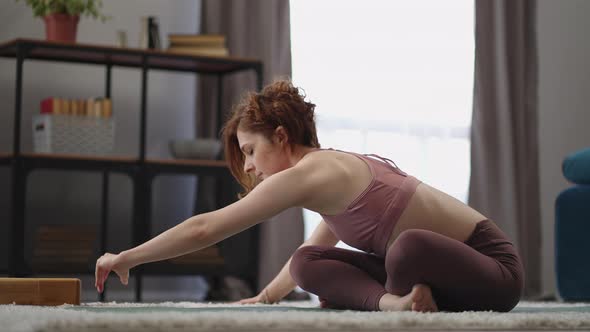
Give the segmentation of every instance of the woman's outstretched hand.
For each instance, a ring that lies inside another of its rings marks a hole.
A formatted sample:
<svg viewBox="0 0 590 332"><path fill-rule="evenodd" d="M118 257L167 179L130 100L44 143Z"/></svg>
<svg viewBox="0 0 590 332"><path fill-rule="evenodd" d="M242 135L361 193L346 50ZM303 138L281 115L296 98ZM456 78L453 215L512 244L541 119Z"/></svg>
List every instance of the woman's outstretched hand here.
<svg viewBox="0 0 590 332"><path fill-rule="evenodd" d="M122 262L120 254L118 255L113 254L109 253L106 253L98 259L96 263L95 272L95 287L99 293L102 293L104 289L104 283L111 271L114 271L119 277L122 284L126 285L128 284L129 272L130 267L126 265Z"/></svg>

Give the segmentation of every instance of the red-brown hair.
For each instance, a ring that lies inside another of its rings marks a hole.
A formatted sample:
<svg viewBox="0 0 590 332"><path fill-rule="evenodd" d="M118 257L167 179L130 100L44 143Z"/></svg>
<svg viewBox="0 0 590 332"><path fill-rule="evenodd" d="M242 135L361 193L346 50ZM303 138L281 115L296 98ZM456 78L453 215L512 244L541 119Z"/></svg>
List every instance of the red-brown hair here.
<svg viewBox="0 0 590 332"><path fill-rule="evenodd" d="M231 173L246 191L238 196L243 198L258 184L255 176L245 173L243 169L244 163L244 156L239 146L237 135L237 129L253 133L259 133L271 140L276 128L282 126L288 135L288 143L292 148L296 145L320 148L317 137L314 112L315 104L305 101L305 95L288 80L281 80L265 86L260 93L252 92L247 92L234 107L222 131L222 137L224 144L225 158L228 162Z"/></svg>

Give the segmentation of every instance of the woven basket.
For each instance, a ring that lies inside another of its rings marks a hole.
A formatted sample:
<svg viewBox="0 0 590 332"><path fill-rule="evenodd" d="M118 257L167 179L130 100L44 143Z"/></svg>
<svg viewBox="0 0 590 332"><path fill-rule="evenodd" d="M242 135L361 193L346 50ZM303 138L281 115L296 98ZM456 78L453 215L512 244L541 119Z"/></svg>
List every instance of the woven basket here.
<svg viewBox="0 0 590 332"><path fill-rule="evenodd" d="M112 152L114 144L114 132L115 126L113 118L104 118L88 116L43 114L41 115L35 115L32 122L33 136L33 148L35 153L56 153L90 155L106 155Z"/></svg>

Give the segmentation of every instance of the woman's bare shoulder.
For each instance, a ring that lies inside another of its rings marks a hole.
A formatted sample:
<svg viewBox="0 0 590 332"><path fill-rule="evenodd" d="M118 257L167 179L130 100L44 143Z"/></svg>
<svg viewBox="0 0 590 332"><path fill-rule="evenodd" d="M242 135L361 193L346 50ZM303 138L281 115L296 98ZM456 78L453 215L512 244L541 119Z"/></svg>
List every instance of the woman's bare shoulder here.
<svg viewBox="0 0 590 332"><path fill-rule="evenodd" d="M342 206L347 206L353 198L366 188L371 179L371 172L367 168L366 163L353 155L338 151L327 150L329 151L319 151L306 155L296 166L301 170L300 174L304 174L307 180L314 189L310 193L306 201L307 205L305 207L317 212L323 212L329 214L334 214L330 211L340 210Z"/></svg>
<svg viewBox="0 0 590 332"><path fill-rule="evenodd" d="M323 175L326 175L339 181L344 177L357 176L359 170L366 170L366 163L355 156L353 154L337 150L319 150L305 155L296 166L318 171Z"/></svg>
<svg viewBox="0 0 590 332"><path fill-rule="evenodd" d="M321 150L306 155L293 167L299 170L297 173L301 176L305 177L307 181L311 181L312 185L318 190L326 186L333 186L347 180L350 175L346 167L335 151L327 151Z"/></svg>
<svg viewBox="0 0 590 332"><path fill-rule="evenodd" d="M335 156L334 151L330 150L318 150L306 154L294 167L305 170L309 172L322 174L323 173L330 173L329 171L334 169L334 167L338 167L338 160Z"/></svg>
<svg viewBox="0 0 590 332"><path fill-rule="evenodd" d="M349 154L338 150L328 149L320 149L322 150L317 150L309 152L302 158L298 164L303 163L303 164L308 163L315 163L319 162L324 163L331 161L333 162L337 162L343 158L346 158Z"/></svg>

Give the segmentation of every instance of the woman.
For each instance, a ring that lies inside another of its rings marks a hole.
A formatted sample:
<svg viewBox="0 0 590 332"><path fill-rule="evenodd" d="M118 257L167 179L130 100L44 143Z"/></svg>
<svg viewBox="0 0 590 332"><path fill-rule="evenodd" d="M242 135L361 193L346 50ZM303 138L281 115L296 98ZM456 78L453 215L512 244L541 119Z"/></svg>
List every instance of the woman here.
<svg viewBox="0 0 590 332"><path fill-rule="evenodd" d="M249 93L236 106L223 131L226 159L233 175L244 188L239 201L219 210L194 216L143 244L115 255L107 253L97 260L95 288L100 292L110 271L117 273L122 283L127 284L130 269L140 264L172 258L207 247L273 216L286 208L298 206L318 212L324 219L294 254L277 276L256 296L239 302L244 303L276 303L297 286L319 296L323 306L360 310L382 310L449 311L482 310L509 311L518 303L523 285L523 268L515 248L500 229L490 220L465 204L403 172L388 159L377 156L319 148L314 119L314 104L305 101L299 90L288 81L278 81L266 87L259 93ZM364 252L358 252L333 247L340 240Z"/></svg>

